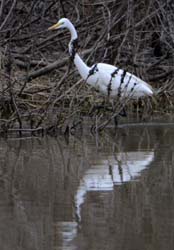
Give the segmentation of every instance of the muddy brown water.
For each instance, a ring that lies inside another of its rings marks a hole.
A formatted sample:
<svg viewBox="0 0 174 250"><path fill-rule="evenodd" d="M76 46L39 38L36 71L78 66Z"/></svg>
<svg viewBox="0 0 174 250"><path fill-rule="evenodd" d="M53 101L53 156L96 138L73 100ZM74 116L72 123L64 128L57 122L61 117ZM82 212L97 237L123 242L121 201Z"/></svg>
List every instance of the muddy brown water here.
<svg viewBox="0 0 174 250"><path fill-rule="evenodd" d="M118 130L116 136L110 129L99 135L92 136L87 130L80 136L70 136L68 142L64 137L24 138L18 138L0 139L0 250L50 250L54 249L73 250L78 249L83 250L110 250L169 249L174 249L174 124L162 124L162 126L150 124L146 125L123 127Z"/></svg>

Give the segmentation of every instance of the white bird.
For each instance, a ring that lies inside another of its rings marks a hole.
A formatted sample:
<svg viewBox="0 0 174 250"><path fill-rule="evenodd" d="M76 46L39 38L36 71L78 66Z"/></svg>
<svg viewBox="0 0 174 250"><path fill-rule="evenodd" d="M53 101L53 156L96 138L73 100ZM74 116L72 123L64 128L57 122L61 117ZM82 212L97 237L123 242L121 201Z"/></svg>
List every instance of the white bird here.
<svg viewBox="0 0 174 250"><path fill-rule="evenodd" d="M62 18L55 24L48 29L53 30L61 28L66 28L70 31L71 39L69 45L69 53L81 76L85 81L87 83L93 87L109 97L128 98L136 99L140 97L151 96L153 95L153 89L149 84L132 74L112 65L103 63L95 63L92 67L88 67L81 58L77 52L78 36L76 30L74 26L68 18Z"/></svg>

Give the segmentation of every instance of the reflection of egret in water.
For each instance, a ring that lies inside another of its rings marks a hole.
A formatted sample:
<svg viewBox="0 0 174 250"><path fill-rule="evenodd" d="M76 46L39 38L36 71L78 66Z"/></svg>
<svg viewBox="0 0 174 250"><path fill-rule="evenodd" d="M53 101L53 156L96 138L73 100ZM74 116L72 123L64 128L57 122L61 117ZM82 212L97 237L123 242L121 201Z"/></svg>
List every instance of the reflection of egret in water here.
<svg viewBox="0 0 174 250"><path fill-rule="evenodd" d="M81 220L81 207L85 200L86 193L92 191L109 192L113 190L115 185L120 185L125 183L136 179L145 168L147 168L154 158L154 151L140 151L138 152L124 152L118 153L113 156L108 157L108 160L103 160L96 164L91 166L91 168L86 171L83 176L78 187L75 197L76 211L77 221L80 222ZM60 236L62 240L62 249L75 249L75 246L73 245L73 241L77 235L78 229L78 223L74 221L70 221L68 222L59 222L58 227L61 234Z"/></svg>
<svg viewBox="0 0 174 250"><path fill-rule="evenodd" d="M144 169L147 168L152 161L154 157L154 151L141 151L139 152L125 152L117 153L115 157L114 156L108 157L108 160L102 160L99 164L93 165L85 173L83 177L80 182L80 184L76 193L75 199L76 205L76 213L79 220L81 220L81 206L84 201L86 193L90 191L112 191L115 185L119 185L137 178Z"/></svg>
<svg viewBox="0 0 174 250"><path fill-rule="evenodd" d="M100 151L96 151L96 145L88 147L88 143L92 142L83 140L84 154L85 158L81 161L82 170L85 169L82 174L76 186L72 194L74 202L73 209L71 217L65 218L65 220L58 221L56 222L57 234L57 246L61 249L77 249L78 247L79 237L83 236L79 233L79 229L84 226L81 222L82 212L82 205L86 203L87 193L90 192L96 192L96 196L100 195L99 192L103 192L107 196L102 196L102 200L110 196L116 185L120 185L128 181L136 180L144 169L145 169L150 165L154 158L154 145L149 142L150 137L146 135L140 137L136 132L131 145L126 137L124 141L118 137L114 142L109 139L108 143L103 144L103 136L101 144L96 144L100 147L101 145ZM89 161L93 161L89 168L85 168L89 166ZM80 163L77 161L75 167ZM79 169L76 176L80 173ZM116 151L120 153L112 153ZM108 139L107 135L106 139ZM91 213L93 213L92 209ZM85 205L84 210L85 212Z"/></svg>
<svg viewBox="0 0 174 250"><path fill-rule="evenodd" d="M58 243L59 246L61 240L61 249L64 250L69 250L69 249L73 250L77 248L73 245L72 241L77 235L77 230L78 226L77 222L73 221L68 221L66 222L58 222L56 226L59 228L59 237L61 237L57 239Z"/></svg>

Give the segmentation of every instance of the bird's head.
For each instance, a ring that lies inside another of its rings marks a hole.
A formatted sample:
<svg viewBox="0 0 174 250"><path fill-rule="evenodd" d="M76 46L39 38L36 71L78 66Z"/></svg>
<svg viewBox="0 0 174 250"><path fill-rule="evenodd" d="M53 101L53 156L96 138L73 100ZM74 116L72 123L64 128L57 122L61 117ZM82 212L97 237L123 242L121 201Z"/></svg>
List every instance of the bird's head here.
<svg viewBox="0 0 174 250"><path fill-rule="evenodd" d="M48 28L48 30L53 30L61 28L68 28L70 23L70 21L66 18L61 18L57 23Z"/></svg>

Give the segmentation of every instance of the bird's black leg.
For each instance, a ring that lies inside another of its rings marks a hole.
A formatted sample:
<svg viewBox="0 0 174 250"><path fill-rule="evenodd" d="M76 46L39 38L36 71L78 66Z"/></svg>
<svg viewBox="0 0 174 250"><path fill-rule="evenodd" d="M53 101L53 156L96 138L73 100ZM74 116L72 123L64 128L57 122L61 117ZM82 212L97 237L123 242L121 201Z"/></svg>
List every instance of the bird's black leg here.
<svg viewBox="0 0 174 250"><path fill-rule="evenodd" d="M114 118L114 122L115 128L116 129L118 125L118 117L117 114Z"/></svg>
<svg viewBox="0 0 174 250"><path fill-rule="evenodd" d="M106 107L105 103L100 104L102 105L97 105L93 106L89 113L89 115L93 115L91 114L94 113L96 111L98 111L98 113L103 110L104 111L108 111L109 112L113 111L113 109L109 107Z"/></svg>
<svg viewBox="0 0 174 250"><path fill-rule="evenodd" d="M103 108L101 105L94 105L89 112L89 116L93 116L91 115L94 114L95 111L98 111Z"/></svg>
<svg viewBox="0 0 174 250"><path fill-rule="evenodd" d="M119 116L126 117L127 117L127 114L124 106L123 106L120 112L115 115L114 118L114 120L115 130L118 126L118 120Z"/></svg>
<svg viewBox="0 0 174 250"><path fill-rule="evenodd" d="M123 117L127 117L127 114L124 106L121 111L120 110L119 115Z"/></svg>

